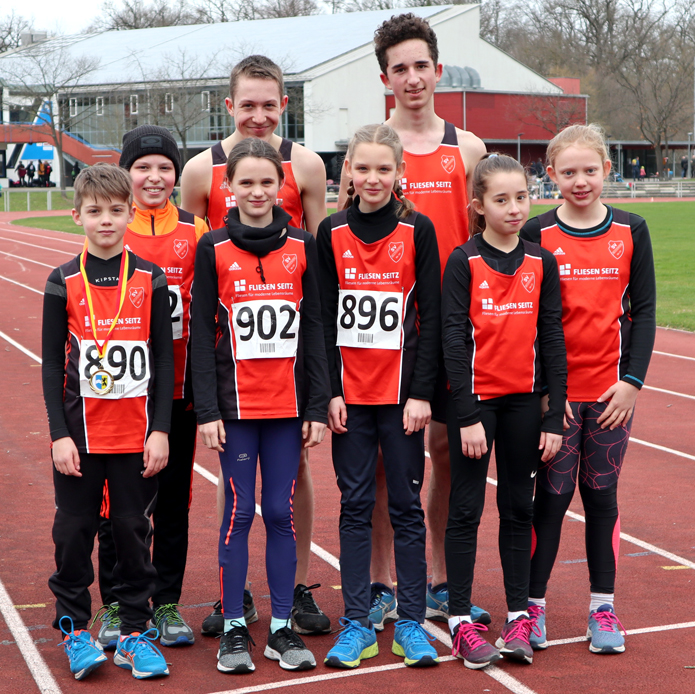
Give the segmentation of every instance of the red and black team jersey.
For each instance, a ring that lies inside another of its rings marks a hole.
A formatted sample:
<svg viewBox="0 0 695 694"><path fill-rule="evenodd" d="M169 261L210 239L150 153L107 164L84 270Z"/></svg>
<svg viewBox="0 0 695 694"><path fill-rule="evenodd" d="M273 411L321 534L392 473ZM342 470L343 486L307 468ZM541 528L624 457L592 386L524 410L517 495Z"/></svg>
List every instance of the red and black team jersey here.
<svg viewBox="0 0 695 694"><path fill-rule="evenodd" d="M468 344L471 371L472 391L478 399L483 400L515 393L541 391L537 328L543 271L543 263L538 245L522 240L525 256L523 262L514 274L504 274L493 269L482 257L473 238L462 247L468 258L471 273Z"/></svg>
<svg viewBox="0 0 695 694"><path fill-rule="evenodd" d="M217 377L217 402L222 419L244 419L287 418L300 416L302 393L300 340L300 318L303 297L302 278L307 266L303 231L289 227L287 240L283 247L266 255L261 259L264 282L259 271L259 257L236 246L230 239L226 227L212 232L219 298L217 318L218 331L215 350Z"/></svg>
<svg viewBox="0 0 695 694"><path fill-rule="evenodd" d="M444 136L440 145L435 151L427 154L415 154L405 151L404 158L406 165L405 177L401 181L404 195L413 202L417 210L431 219L435 228L438 243L442 276L448 259L454 248L465 243L469 238L468 213L468 198L465 166L461 155L455 125L446 122Z"/></svg>
<svg viewBox="0 0 695 694"><path fill-rule="evenodd" d="M394 231L384 238L373 243L364 243L351 230L347 222L347 210L331 216L331 239L339 286L337 321L337 344L339 348L343 396L346 404L381 405L402 403L408 396L408 387L414 369L418 336L417 324L414 226L417 213L413 213L397 225Z"/></svg>
<svg viewBox="0 0 695 694"><path fill-rule="evenodd" d="M103 365L114 377L115 384L112 391L105 395L98 395L90 388L89 379L93 373L100 368L97 351L90 325L89 308L86 300L84 284L79 265L79 256L63 266L67 296L68 338L66 352L64 391L64 409L68 430L79 451L89 453L129 453L143 450L153 414L151 394L153 369L150 342L150 333L153 267L151 263L131 255L136 267L126 286L126 296L119 319L109 338ZM100 341L106 334L116 313L120 298L119 287L100 287L90 284L94 313L97 318L97 336Z"/></svg>
<svg viewBox="0 0 695 694"><path fill-rule="evenodd" d="M568 369L568 397L569 401L592 402L620 379L629 355L631 325L629 288L633 250L633 239L628 212L613 208L613 219L606 233L584 239L565 232L558 225L553 211L540 216L541 245L555 255L559 270L563 310L563 326L566 338Z"/></svg>
<svg viewBox="0 0 695 694"><path fill-rule="evenodd" d="M211 229L217 229L225 226L224 218L229 208L236 206L236 202L225 181L227 159L222 144L218 142L211 148L212 160L212 180L208 200L207 218ZM299 229L304 228L304 215L300 192L293 172L291 160L292 141L283 138L279 151L285 176L283 184L278 193L276 204L284 209L292 218L291 225Z"/></svg>
<svg viewBox="0 0 695 694"><path fill-rule="evenodd" d="M169 294L174 345L175 379L175 399L183 399L186 370L189 354L189 335L191 292L193 281L195 256L198 237L194 215L179 208L175 208L178 213L178 223L173 231L164 234L148 235L137 233L129 228L124 238L125 246L139 256L160 266L166 275Z"/></svg>

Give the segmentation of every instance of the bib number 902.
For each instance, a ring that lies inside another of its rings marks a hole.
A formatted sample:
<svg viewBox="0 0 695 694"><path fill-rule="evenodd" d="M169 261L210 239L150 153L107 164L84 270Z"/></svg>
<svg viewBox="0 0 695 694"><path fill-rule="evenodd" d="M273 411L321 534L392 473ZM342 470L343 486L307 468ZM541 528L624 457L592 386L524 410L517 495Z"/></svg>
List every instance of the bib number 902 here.
<svg viewBox="0 0 695 694"><path fill-rule="evenodd" d="M387 292L364 290L340 290L337 322L339 346L397 350L401 348L401 333L403 306L403 295L399 292Z"/></svg>
<svg viewBox="0 0 695 694"><path fill-rule="evenodd" d="M299 323L299 313L295 305L285 300L272 300L268 299L235 303L232 307L232 325L235 342L235 355L238 360L266 358L281 358L294 357L297 351Z"/></svg>

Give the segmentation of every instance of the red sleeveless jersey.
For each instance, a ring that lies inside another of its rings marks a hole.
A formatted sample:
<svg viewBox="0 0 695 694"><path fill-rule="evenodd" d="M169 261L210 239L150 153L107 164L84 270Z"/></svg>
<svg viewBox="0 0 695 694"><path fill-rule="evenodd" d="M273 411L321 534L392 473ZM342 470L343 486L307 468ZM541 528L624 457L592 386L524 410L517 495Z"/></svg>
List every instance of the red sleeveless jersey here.
<svg viewBox="0 0 695 694"><path fill-rule="evenodd" d="M152 415L151 387L152 363L150 344L150 324L152 291L152 264L130 253L129 262L135 265L135 271L127 282L125 301L116 326L110 336L102 366L113 375L115 383L112 392L100 396L92 390L89 383L90 376L100 368L97 350L90 327L89 309L79 265L79 256L63 266L67 295L68 337L65 368L64 405L68 430L79 451L87 453L130 453L143 451ZM100 287L89 284L97 326L97 339L103 340L117 311L120 297L119 287Z"/></svg>
<svg viewBox="0 0 695 694"><path fill-rule="evenodd" d="M215 229L225 226L224 219L227 213L228 209L236 206L236 201L225 181L227 159L221 143L217 143L211 148L212 158L212 180L208 200L207 216L210 228ZM300 192L292 168L291 157L292 141L283 138L279 151L285 176L283 184L278 193L276 204L284 209L292 218L291 224L297 228L304 228L304 215Z"/></svg>
<svg viewBox="0 0 695 694"><path fill-rule="evenodd" d="M416 212L410 215L382 240L367 245L352 233L347 222L347 211L342 211L331 216L333 252L339 281L339 299L337 317L337 344L339 348L344 399L347 404L381 405L405 403L415 363L418 336L417 325L414 226Z"/></svg>
<svg viewBox="0 0 695 694"><path fill-rule="evenodd" d="M300 317L303 297L302 278L307 266L303 231L289 227L287 240L284 246L261 259L265 284L260 277L258 257L235 246L229 238L226 228L213 231L219 301L217 318L218 332L216 344L217 388L218 405L223 419L254 419L299 417L304 391L300 326Z"/></svg>
<svg viewBox="0 0 695 694"><path fill-rule="evenodd" d="M468 197L465 166L460 152L455 125L446 122L444 136L440 145L435 151L427 154L414 154L404 150L404 159L406 163L405 177L401 181L404 195L414 203L416 210L430 218L434 225L438 242L442 277L450 254L457 247L467 242L469 238L468 213Z"/></svg>
<svg viewBox="0 0 695 694"><path fill-rule="evenodd" d="M633 244L628 212L613 209L613 221L607 232L598 236L583 238L562 231L556 223L553 211L540 216L542 246L553 252L558 263L563 307L562 319L567 351L568 373L568 400L576 402L592 402L620 379L620 365L628 356L630 324L628 291Z"/></svg>
<svg viewBox="0 0 695 694"><path fill-rule="evenodd" d="M175 385L174 399L184 398L184 383L189 354L189 335L191 292L193 281L195 256L197 243L194 215L178 208L179 222L175 229L169 233L158 235L143 235L128 229L124 238L125 246L139 256L161 267L167 277L174 343Z"/></svg>
<svg viewBox="0 0 695 694"><path fill-rule="evenodd" d="M489 266L480 254L474 239L470 239L462 248L468 257L471 272L468 347L472 376L472 392L481 400L512 394L541 391L540 368L537 337L537 326L543 270L540 246L521 239L526 256L514 275L500 273Z"/></svg>

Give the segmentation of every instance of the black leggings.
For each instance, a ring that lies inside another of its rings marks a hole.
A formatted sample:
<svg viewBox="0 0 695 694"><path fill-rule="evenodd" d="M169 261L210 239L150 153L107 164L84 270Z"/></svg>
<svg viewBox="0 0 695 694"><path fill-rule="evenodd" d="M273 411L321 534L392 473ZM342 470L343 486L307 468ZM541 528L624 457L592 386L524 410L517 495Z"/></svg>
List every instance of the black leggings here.
<svg viewBox="0 0 695 694"><path fill-rule="evenodd" d="M540 458L539 446L541 419L539 394L515 394L478 402L486 434L488 451L480 460L463 456L460 433L453 406L448 411L448 431L451 465L451 492L449 504L449 516L445 540L445 551L448 581L450 615L455 616L470 615L471 596L477 545L477 533L484 505L487 473L493 440L495 444L498 483L497 504L500 518L499 549L503 571L508 611L527 610L532 536L533 495L536 472Z"/></svg>

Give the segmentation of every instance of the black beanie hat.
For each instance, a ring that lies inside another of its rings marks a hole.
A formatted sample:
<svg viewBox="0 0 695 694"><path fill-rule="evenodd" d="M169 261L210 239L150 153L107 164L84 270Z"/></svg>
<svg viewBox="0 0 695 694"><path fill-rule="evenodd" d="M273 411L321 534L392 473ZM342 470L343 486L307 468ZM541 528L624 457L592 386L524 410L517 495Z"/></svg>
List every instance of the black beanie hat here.
<svg viewBox="0 0 695 694"><path fill-rule="evenodd" d="M160 154L170 159L174 165L177 182L181 171L181 163L178 145L169 130L161 126L147 125L141 125L126 133L123 137L123 145L119 165L129 171L136 159L152 154Z"/></svg>

